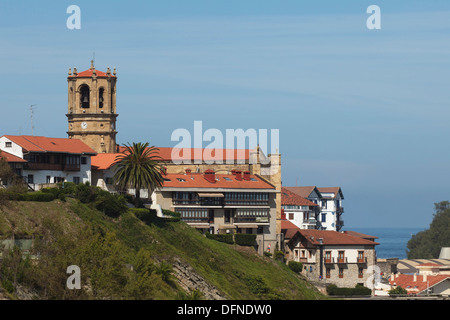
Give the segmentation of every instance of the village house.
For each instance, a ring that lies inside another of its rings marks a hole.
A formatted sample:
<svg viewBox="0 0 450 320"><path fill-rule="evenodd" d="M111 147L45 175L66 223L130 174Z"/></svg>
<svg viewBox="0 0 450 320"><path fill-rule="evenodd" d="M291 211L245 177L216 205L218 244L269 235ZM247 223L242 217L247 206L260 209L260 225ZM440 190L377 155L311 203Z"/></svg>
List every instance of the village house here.
<svg viewBox="0 0 450 320"><path fill-rule="evenodd" d="M316 218L316 210L315 210L318 206L317 204L300 196L297 194L290 191L286 188L282 187L281 195L282 215L282 220L288 220L301 229L315 229L319 226Z"/></svg>
<svg viewBox="0 0 450 320"><path fill-rule="evenodd" d="M334 284L340 287L353 287L358 284L364 285L372 273L368 271L368 267L375 265L376 259L376 254L375 247L379 243L360 237L332 230L301 229L288 220L281 221L283 235L285 240L285 247L286 259L301 262L304 268L303 273L309 280L316 281L320 280L326 283Z"/></svg>
<svg viewBox="0 0 450 320"><path fill-rule="evenodd" d="M406 290L407 294L422 295L429 295L429 294L450 296L450 264L446 265L442 265L433 263L425 263L417 266L419 273L409 274L392 274L388 281L392 288L400 287Z"/></svg>
<svg viewBox="0 0 450 320"><path fill-rule="evenodd" d="M91 157L95 155L95 151L81 141L76 139L58 138L52 138L37 136L23 136L3 135L0 139L0 150L12 167L15 173L23 178L30 188L36 191L46 186L60 182L69 182L80 183L91 182Z"/></svg>
<svg viewBox="0 0 450 320"><path fill-rule="evenodd" d="M296 187L285 187L285 189L313 202L318 205L314 210L315 218L317 222L316 229L340 231L344 225L342 217L344 210L342 203L344 197L340 187L331 187L321 188L314 186L298 186Z"/></svg>

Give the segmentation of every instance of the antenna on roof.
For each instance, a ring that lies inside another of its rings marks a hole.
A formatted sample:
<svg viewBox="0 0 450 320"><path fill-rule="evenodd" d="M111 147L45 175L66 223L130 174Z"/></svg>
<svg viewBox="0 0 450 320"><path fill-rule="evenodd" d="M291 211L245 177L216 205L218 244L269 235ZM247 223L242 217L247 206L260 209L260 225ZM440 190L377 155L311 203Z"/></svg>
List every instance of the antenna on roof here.
<svg viewBox="0 0 450 320"><path fill-rule="evenodd" d="M34 136L34 130L33 115L33 106L35 106L38 104L33 104L35 105L30 105L30 114L31 126L32 136Z"/></svg>

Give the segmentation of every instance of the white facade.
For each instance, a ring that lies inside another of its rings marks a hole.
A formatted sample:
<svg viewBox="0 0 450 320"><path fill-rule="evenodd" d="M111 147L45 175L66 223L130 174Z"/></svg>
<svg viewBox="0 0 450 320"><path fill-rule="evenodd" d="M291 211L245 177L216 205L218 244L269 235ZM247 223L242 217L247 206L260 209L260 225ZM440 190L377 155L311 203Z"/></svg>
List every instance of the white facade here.
<svg viewBox="0 0 450 320"><path fill-rule="evenodd" d="M60 170L38 169L32 170L25 164L24 168L21 173L21 175L31 188L36 191L48 185L60 182L91 183L91 156L86 154L87 155L80 155L80 159L79 170ZM3 135L0 139L0 150L2 150L23 159L25 155L22 147Z"/></svg>
<svg viewBox="0 0 450 320"><path fill-rule="evenodd" d="M343 211L342 202L343 199L338 192L337 194L331 193L321 192L322 198L318 203L320 210L320 212L318 216L318 220L323 230L329 230L340 231L340 229L343 225L343 221L340 217L340 215Z"/></svg>
<svg viewBox="0 0 450 320"><path fill-rule="evenodd" d="M303 206L283 205L282 208L284 211L286 220L288 220L301 229L315 229L317 223L314 212L310 208L309 206Z"/></svg>

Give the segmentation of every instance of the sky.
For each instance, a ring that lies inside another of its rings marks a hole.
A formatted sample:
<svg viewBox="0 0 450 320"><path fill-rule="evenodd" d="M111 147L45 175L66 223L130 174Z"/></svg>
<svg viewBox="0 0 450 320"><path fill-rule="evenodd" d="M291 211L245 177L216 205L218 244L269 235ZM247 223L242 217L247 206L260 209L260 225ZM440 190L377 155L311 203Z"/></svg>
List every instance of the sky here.
<svg viewBox="0 0 450 320"><path fill-rule="evenodd" d="M202 121L203 129L216 128L225 133L225 129L278 129L282 159L282 182L284 186L341 186L344 196L344 229L363 227L428 227L433 218L434 203L450 199L450 150L449 146L450 128L450 1L376 1L352 0L332 1L268 0L222 1L191 0L153 1L22 1L2 0L0 6L0 134L31 134L30 105L33 105L33 134L52 137L67 137L67 77L69 69L87 70L94 55L96 69L106 71L107 67L117 69L118 143L145 142L162 147L175 146L170 136L175 129L184 128L193 132L194 121ZM66 22L70 15L66 12L69 5L78 5L81 11L81 29L68 30ZM370 5L378 5L381 11L381 29L368 30L366 21L372 15L366 11Z"/></svg>

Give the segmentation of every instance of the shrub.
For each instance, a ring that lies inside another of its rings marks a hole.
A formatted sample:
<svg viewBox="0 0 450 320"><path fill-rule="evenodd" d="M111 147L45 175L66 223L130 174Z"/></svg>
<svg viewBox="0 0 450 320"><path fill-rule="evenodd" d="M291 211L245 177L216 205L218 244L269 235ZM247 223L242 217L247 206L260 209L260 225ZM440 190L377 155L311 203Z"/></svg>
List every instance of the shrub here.
<svg viewBox="0 0 450 320"><path fill-rule="evenodd" d="M272 257L272 253L267 251L263 251L265 252L263 253L265 257Z"/></svg>
<svg viewBox="0 0 450 320"><path fill-rule="evenodd" d="M407 294L407 290L401 287L402 286L397 286L397 287L392 289L388 292L390 296L395 295L405 295Z"/></svg>
<svg viewBox="0 0 450 320"><path fill-rule="evenodd" d="M293 272L298 273L302 272L303 266L301 262L294 261L290 261L288 262L288 266Z"/></svg>
<svg viewBox="0 0 450 320"><path fill-rule="evenodd" d="M233 236L232 234L211 234L208 232L207 231L206 236L207 238L222 242L229 243L227 244L232 244L234 243Z"/></svg>
<svg viewBox="0 0 450 320"><path fill-rule="evenodd" d="M340 288L333 284L332 284L326 287L328 295L341 296L352 296L356 295L360 296L365 295L371 295L371 289L368 288L360 285L357 285L353 288Z"/></svg>
<svg viewBox="0 0 450 320"><path fill-rule="evenodd" d="M274 254L274 259L277 260L282 261L283 263L284 259L284 252L280 251L275 251Z"/></svg>
<svg viewBox="0 0 450 320"><path fill-rule="evenodd" d="M111 217L116 218L127 211L128 209L125 198L119 195L112 194L107 191L98 191L94 204L96 209L103 212L107 215Z"/></svg>
<svg viewBox="0 0 450 320"><path fill-rule="evenodd" d="M251 246L255 245L256 237L256 235L254 234L235 234L235 240L236 244L243 246Z"/></svg>

